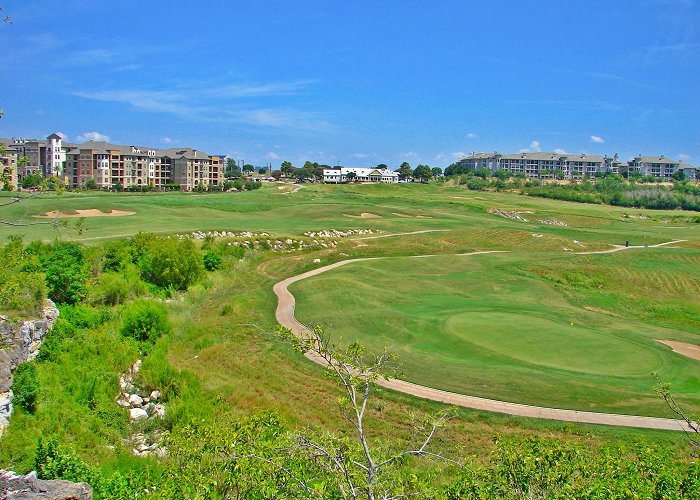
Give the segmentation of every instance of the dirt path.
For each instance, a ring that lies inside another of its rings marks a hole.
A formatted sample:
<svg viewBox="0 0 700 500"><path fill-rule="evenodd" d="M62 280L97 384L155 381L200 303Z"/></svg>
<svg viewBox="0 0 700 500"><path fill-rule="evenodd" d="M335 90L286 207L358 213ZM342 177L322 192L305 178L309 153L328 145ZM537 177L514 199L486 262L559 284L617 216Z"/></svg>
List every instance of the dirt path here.
<svg viewBox="0 0 700 500"><path fill-rule="evenodd" d="M632 246L616 245L611 249L599 251L582 252L578 252L575 254L580 255L603 254L613 253L621 251L633 249L652 248L657 248L662 247L676 243L684 242L688 240L674 240L672 241L666 242L654 245L643 246L643 245Z"/></svg>
<svg viewBox="0 0 700 500"><path fill-rule="evenodd" d="M680 420L652 417L591 412L541 407L494 400L450 392L419 385L397 379L388 380L380 379L377 383L383 387L422 398L467 408L501 413L515 416L594 424L678 431L691 431L686 423ZM287 288L293 283L341 267L350 263L381 259L386 257L370 257L344 260L288 278L274 285L273 290L278 299L276 318L279 324L289 329L298 336L310 333L309 329L295 318L295 298ZM318 364L324 365L323 360L307 352L306 357ZM503 252L491 251L483 251L456 255L467 256ZM434 255L419 255L415 258L426 258ZM669 242L658 246L666 245L675 242Z"/></svg>

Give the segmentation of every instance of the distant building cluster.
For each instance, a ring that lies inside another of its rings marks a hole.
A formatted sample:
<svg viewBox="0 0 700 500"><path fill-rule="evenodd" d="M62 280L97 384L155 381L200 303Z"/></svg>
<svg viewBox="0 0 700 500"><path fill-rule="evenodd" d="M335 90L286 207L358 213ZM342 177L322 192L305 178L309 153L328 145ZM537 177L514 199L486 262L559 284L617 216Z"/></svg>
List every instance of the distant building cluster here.
<svg viewBox="0 0 700 500"><path fill-rule="evenodd" d="M323 180L327 183L365 182L374 183L399 183L399 174L388 169L368 168L342 167L337 168L328 168L323 170Z"/></svg>
<svg viewBox="0 0 700 500"><path fill-rule="evenodd" d="M91 141L79 144L64 142L59 134L52 134L44 140L18 138L0 139L0 143L6 151L0 158L0 168L11 167L13 185L18 186L27 175L40 174L46 177L55 176L62 179L71 187L82 186L92 178L97 188L110 189L119 186L125 189L135 186L150 187L157 189L178 184L181 190L190 191L198 187L216 186L223 182L223 155L212 155L190 148L157 149L146 147L119 145L103 142Z"/></svg>
<svg viewBox="0 0 700 500"><path fill-rule="evenodd" d="M573 179L594 178L602 173L623 173L632 174L637 173L642 176L651 176L663 180L671 180L674 174L680 171L685 175L685 179L693 180L697 179L697 168L684 162L673 160L662 155L658 156L638 156L629 161L620 161L617 155L611 156L600 156L584 154L567 154L540 152L532 153L501 154L497 152L489 153L479 153L473 152L456 163L471 170L484 168L494 172L502 170L515 174L521 173L532 178L550 178Z"/></svg>

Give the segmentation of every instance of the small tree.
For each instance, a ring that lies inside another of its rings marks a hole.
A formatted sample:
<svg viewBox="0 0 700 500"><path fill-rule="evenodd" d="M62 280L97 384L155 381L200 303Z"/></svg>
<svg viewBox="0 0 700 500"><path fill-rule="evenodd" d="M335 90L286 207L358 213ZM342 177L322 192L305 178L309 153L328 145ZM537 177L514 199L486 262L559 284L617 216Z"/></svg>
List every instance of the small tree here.
<svg viewBox="0 0 700 500"><path fill-rule="evenodd" d="M348 182L355 182L356 180L357 174L354 172L348 172L346 175L346 180L347 178Z"/></svg>
<svg viewBox="0 0 700 500"><path fill-rule="evenodd" d="M373 390L379 380L393 378L395 371L395 356L385 351L380 354L371 353L361 344L355 341L346 350L333 346L321 327L298 334L280 326L278 332L282 337L307 356L326 367L329 374L342 388L344 395L340 400L340 407L344 417L352 424L359 447L359 453L355 454L342 438L320 440L307 434L297 435L298 446L321 465L327 473L334 477L344 498L393 498L392 490L407 486L395 469L405 457L414 456L448 460L427 450L429 444L438 428L444 425L454 410L444 411L435 416L413 419L415 434L418 438L416 446L402 451L390 451L380 447L374 447L369 440L365 426L365 418Z"/></svg>
<svg viewBox="0 0 700 500"><path fill-rule="evenodd" d="M281 167L280 170L282 174L286 177L290 177L295 168L291 162L286 160L281 163Z"/></svg>

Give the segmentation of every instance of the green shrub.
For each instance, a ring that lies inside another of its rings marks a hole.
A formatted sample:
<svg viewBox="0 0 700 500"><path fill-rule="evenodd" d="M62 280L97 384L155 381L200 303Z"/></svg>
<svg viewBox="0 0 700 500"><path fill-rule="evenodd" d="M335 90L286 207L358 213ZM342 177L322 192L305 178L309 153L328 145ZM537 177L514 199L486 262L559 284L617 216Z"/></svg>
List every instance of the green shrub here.
<svg viewBox="0 0 700 500"><path fill-rule="evenodd" d="M112 272L103 273L98 277L95 285L89 290L88 295L89 302L96 305L115 305L120 304L146 294L147 288L131 265L131 270L127 268L120 273Z"/></svg>
<svg viewBox="0 0 700 500"><path fill-rule="evenodd" d="M138 257L139 266L143 279L164 289L171 288L182 291L202 278L205 272L200 252L192 241L188 239L182 240L141 233L134 238L133 242L135 251Z"/></svg>
<svg viewBox="0 0 700 500"><path fill-rule="evenodd" d="M37 361L55 361L61 349L62 344L65 339L72 338L75 334L77 329L63 317L59 317L54 324L45 337L42 343L37 357Z"/></svg>
<svg viewBox="0 0 700 500"><path fill-rule="evenodd" d="M204 266L207 271L214 271L220 268L221 262L221 257L215 253L210 251L203 256L203 260Z"/></svg>
<svg viewBox="0 0 700 500"><path fill-rule="evenodd" d="M14 404L22 408L29 413L34 413L36 409L36 402L39 392L39 384L36 367L33 362L28 362L19 365L14 371L13 376L13 384L12 388L14 395L13 400Z"/></svg>
<svg viewBox="0 0 700 500"><path fill-rule="evenodd" d="M162 304L154 301L139 300L128 306L124 314L120 331L121 335L134 338L138 341L154 343L157 338L172 331L166 307Z"/></svg>
<svg viewBox="0 0 700 500"><path fill-rule="evenodd" d="M0 280L0 309L7 312L11 311L22 317L26 318L38 315L42 308L47 294L47 290L44 275L40 273L24 272L10 273L5 280Z"/></svg>

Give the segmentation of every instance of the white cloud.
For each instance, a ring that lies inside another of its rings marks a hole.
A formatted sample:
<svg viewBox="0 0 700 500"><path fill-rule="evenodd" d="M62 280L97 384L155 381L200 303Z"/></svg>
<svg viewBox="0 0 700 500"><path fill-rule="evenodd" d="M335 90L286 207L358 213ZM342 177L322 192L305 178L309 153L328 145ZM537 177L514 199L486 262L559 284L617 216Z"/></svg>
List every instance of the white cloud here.
<svg viewBox="0 0 700 500"><path fill-rule="evenodd" d="M466 136L469 139L474 139L478 138L478 134L469 132L471 133L467 133Z"/></svg>
<svg viewBox="0 0 700 500"><path fill-rule="evenodd" d="M555 149L554 148L554 153L559 154L567 154L566 150L559 148Z"/></svg>
<svg viewBox="0 0 700 500"><path fill-rule="evenodd" d="M172 144L172 139L166 136L166 137L161 138L161 142L165 144Z"/></svg>
<svg viewBox="0 0 700 500"><path fill-rule="evenodd" d="M402 157L408 160L416 160L419 158L417 153L413 152L414 151L410 151L401 154Z"/></svg>
<svg viewBox="0 0 700 500"><path fill-rule="evenodd" d="M692 156L687 154L681 153L680 152L677 156L679 160L684 161L688 161L693 158L692 157Z"/></svg>
<svg viewBox="0 0 700 500"><path fill-rule="evenodd" d="M595 135L591 135L590 137L590 141L598 144L602 144L606 142L605 141L603 137Z"/></svg>
<svg viewBox="0 0 700 500"><path fill-rule="evenodd" d="M101 142L102 141L107 142L111 139L109 136L101 134L97 132L86 132L75 137L78 142L95 141Z"/></svg>
<svg viewBox="0 0 700 500"><path fill-rule="evenodd" d="M466 153L459 151L461 152L455 152L451 153L452 157L455 159L460 159L466 157L467 155Z"/></svg>
<svg viewBox="0 0 700 500"><path fill-rule="evenodd" d="M540 141L536 140L532 140L528 148L523 148L519 151L522 153L533 152L541 152L541 145Z"/></svg>
<svg viewBox="0 0 700 500"><path fill-rule="evenodd" d="M57 131L56 134L60 136L64 141L68 141L69 136L66 134L60 131Z"/></svg>
<svg viewBox="0 0 700 500"><path fill-rule="evenodd" d="M357 159L361 159L368 158L370 155L366 153L355 153L350 156Z"/></svg>
<svg viewBox="0 0 700 500"><path fill-rule="evenodd" d="M265 156L266 159L270 160L270 161L279 159L280 158L279 155L274 152L270 151Z"/></svg>

